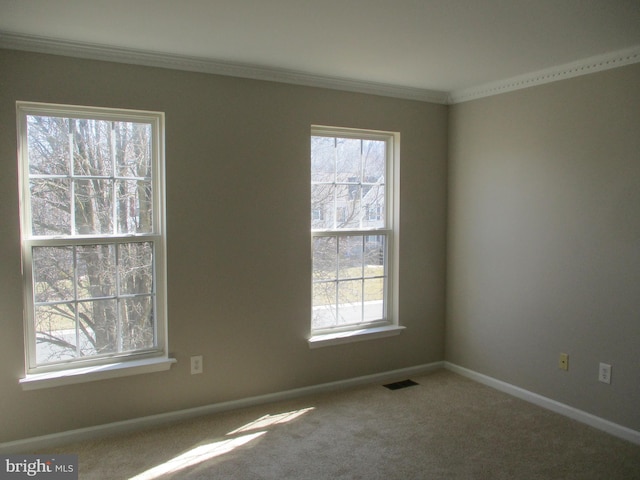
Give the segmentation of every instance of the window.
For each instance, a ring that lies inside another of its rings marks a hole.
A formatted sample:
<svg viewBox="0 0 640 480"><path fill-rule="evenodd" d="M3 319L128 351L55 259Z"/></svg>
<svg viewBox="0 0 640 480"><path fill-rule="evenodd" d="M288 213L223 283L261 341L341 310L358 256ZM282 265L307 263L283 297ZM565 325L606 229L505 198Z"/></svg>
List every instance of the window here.
<svg viewBox="0 0 640 480"><path fill-rule="evenodd" d="M18 102L18 117L23 265L25 297L25 331L27 375L85 367L160 357L166 359L166 340L163 139L164 117L162 113Z"/></svg>
<svg viewBox="0 0 640 480"><path fill-rule="evenodd" d="M398 135L394 133L321 127L313 127L311 133L311 194L312 288L311 343L348 338L350 332L364 333L397 330L397 315L393 314L393 286L395 278L394 247L396 242L394 206L398 206L394 187L394 169L397 165Z"/></svg>

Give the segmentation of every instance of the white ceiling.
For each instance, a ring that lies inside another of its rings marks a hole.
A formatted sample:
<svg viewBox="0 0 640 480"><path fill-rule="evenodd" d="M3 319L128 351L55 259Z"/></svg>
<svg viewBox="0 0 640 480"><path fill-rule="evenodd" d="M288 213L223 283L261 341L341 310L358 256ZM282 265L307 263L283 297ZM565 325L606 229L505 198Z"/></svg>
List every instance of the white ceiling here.
<svg viewBox="0 0 640 480"><path fill-rule="evenodd" d="M0 0L0 30L5 36L16 34L148 52L193 57L198 59L307 75L443 92L455 92L541 71L591 57L640 47L640 0Z"/></svg>

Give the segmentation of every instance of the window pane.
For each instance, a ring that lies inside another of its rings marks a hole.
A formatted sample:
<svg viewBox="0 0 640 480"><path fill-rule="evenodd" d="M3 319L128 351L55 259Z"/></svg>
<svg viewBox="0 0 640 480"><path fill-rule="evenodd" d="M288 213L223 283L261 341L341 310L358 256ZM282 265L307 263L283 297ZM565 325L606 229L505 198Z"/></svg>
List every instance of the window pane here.
<svg viewBox="0 0 640 480"><path fill-rule="evenodd" d="M364 254L365 276L378 276L383 274L384 270L386 246L386 237L383 235L378 235L374 236L365 236Z"/></svg>
<svg viewBox="0 0 640 480"><path fill-rule="evenodd" d="M113 232L112 217L112 188L113 182L109 180L90 179L92 180L74 180L75 197L75 233L81 235L111 234Z"/></svg>
<svg viewBox="0 0 640 480"><path fill-rule="evenodd" d="M122 351L129 351L155 347L155 327L153 321L153 306L152 297L148 296L131 298L120 300L121 307Z"/></svg>
<svg viewBox="0 0 640 480"><path fill-rule="evenodd" d="M33 272L33 285L35 302L42 303L49 302L68 301L74 299L74 278L73 247L34 247L32 250Z"/></svg>
<svg viewBox="0 0 640 480"><path fill-rule="evenodd" d="M384 319L384 278L378 278L376 279L364 279L364 321L372 321Z"/></svg>
<svg viewBox="0 0 640 480"><path fill-rule="evenodd" d="M323 137L313 136L311 139L311 182L335 182L335 139L332 137Z"/></svg>
<svg viewBox="0 0 640 480"><path fill-rule="evenodd" d="M81 302L78 305L79 312L78 316L80 324L79 335L79 351L81 356L88 356L112 353L118 352L118 337L117 314L116 306L117 302L114 298L113 300L100 300Z"/></svg>
<svg viewBox="0 0 640 480"><path fill-rule="evenodd" d="M152 214L152 206L153 202L152 191L152 185L150 181L127 180L119 180L116 182L118 234L141 233L153 233Z"/></svg>
<svg viewBox="0 0 640 480"><path fill-rule="evenodd" d="M130 294L148 294L153 292L153 245L149 242L144 242L140 243L132 243L122 244L118 246L119 258L119 282L121 295Z"/></svg>
<svg viewBox="0 0 640 480"><path fill-rule="evenodd" d="M335 206L335 186L327 184L316 184L311 187L312 228L313 229L324 229L333 228L334 224Z"/></svg>
<svg viewBox="0 0 640 480"><path fill-rule="evenodd" d="M380 277L376 278L372 278L364 279L364 301L369 302L382 301L384 297L385 277Z"/></svg>
<svg viewBox="0 0 640 480"><path fill-rule="evenodd" d="M343 325L348 324L360 323L362 320L362 280L354 280L352 281L344 281L338 283L338 323Z"/></svg>
<svg viewBox="0 0 640 480"><path fill-rule="evenodd" d="M121 177L129 177L150 179L152 174L151 167L151 142L152 136L151 125L147 124L124 122L114 122L117 167L116 174Z"/></svg>
<svg viewBox="0 0 640 480"><path fill-rule="evenodd" d="M32 234L36 236L53 235L67 235L71 234L70 181L66 179L50 178L30 180L31 212Z"/></svg>
<svg viewBox="0 0 640 480"><path fill-rule="evenodd" d="M37 359L39 364L55 362L77 356L92 356L131 350L151 348L155 346L155 327L153 323L153 244L149 242L134 242L118 245L118 292L116 286L116 245L81 245L74 247L33 247L34 290L37 303L68 301L54 305L36 305ZM121 298L119 311L116 298L100 300L106 296L143 295L132 298ZM75 327L76 309L79 322L77 332ZM77 278L77 287L73 286Z"/></svg>
<svg viewBox="0 0 640 480"><path fill-rule="evenodd" d="M336 278L337 270L337 260L336 237L317 237L313 239L313 280L332 280Z"/></svg>
<svg viewBox="0 0 640 480"><path fill-rule="evenodd" d="M336 138L336 160L337 182L345 181L361 183L362 172L361 155L361 139Z"/></svg>
<svg viewBox="0 0 640 480"><path fill-rule="evenodd" d="M337 316L336 309L336 282L314 283L312 293L313 300L312 317L312 329L316 329L333 327L337 324L336 320Z"/></svg>
<svg viewBox="0 0 640 480"><path fill-rule="evenodd" d="M363 258L363 236L357 235L359 236L351 236L339 237L339 250L338 254L339 278L346 279L360 278L362 276Z"/></svg>
<svg viewBox="0 0 640 480"><path fill-rule="evenodd" d="M115 284L116 286L115 276L116 268L115 249L115 245L87 245L76 247L76 255L78 286L78 299L98 298L112 296L116 294Z"/></svg>
<svg viewBox="0 0 640 480"><path fill-rule="evenodd" d="M384 185L377 185L365 185L363 190L367 192L363 196L362 203L364 207L363 218L363 227L368 228L385 228L385 189Z"/></svg>
<svg viewBox="0 0 640 480"><path fill-rule="evenodd" d="M71 119L70 123L73 142L73 174L76 176L105 176L109 177L113 176L113 159L111 130L112 122L106 121L83 119Z"/></svg>
<svg viewBox="0 0 640 480"><path fill-rule="evenodd" d="M376 183L380 181L380 179L384 179L385 169L386 146L386 142L378 140L363 140L363 181L367 183Z"/></svg>
<svg viewBox="0 0 640 480"><path fill-rule="evenodd" d="M70 175L70 156L69 123L68 119L56 117L38 116L27 116L29 174L35 175Z"/></svg>
<svg viewBox="0 0 640 480"><path fill-rule="evenodd" d="M336 187L336 206L338 210L342 212L340 220L336 225L336 229L348 229L359 228L361 224L361 186L353 184L341 184Z"/></svg>
<svg viewBox="0 0 640 480"><path fill-rule="evenodd" d="M72 185L70 180L61 178L31 178L30 185L32 209L33 235L96 235L113 233L114 200L117 204L117 230L119 234L140 233L151 233L153 229L151 148L152 130L150 124L34 116L28 116L29 173L33 176L72 175L75 179ZM117 199L113 199L114 179L115 174L121 177L130 177L116 182ZM73 156L73 171L69 169L71 152ZM74 198L73 209L71 203L72 191ZM103 177L82 179L77 177ZM118 165L114 169L114 159Z"/></svg>
<svg viewBox="0 0 640 480"><path fill-rule="evenodd" d="M60 361L76 357L76 344L75 311L73 304L58 304L50 306L39 306L35 307L35 317L34 321L36 336L36 355L38 364L42 364Z"/></svg>

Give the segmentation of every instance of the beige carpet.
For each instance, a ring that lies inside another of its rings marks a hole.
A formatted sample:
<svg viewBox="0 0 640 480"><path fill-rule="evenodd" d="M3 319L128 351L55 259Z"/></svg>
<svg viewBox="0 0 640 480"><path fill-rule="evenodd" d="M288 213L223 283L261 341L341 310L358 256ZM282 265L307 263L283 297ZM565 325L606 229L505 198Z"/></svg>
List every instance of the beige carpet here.
<svg viewBox="0 0 640 480"><path fill-rule="evenodd" d="M259 479L403 479L528 479L625 480L640 479L640 447L487 387L445 370L413 378L419 385L393 391L374 385L203 417L134 434L61 447L52 453L79 453L80 478L85 479Z"/></svg>

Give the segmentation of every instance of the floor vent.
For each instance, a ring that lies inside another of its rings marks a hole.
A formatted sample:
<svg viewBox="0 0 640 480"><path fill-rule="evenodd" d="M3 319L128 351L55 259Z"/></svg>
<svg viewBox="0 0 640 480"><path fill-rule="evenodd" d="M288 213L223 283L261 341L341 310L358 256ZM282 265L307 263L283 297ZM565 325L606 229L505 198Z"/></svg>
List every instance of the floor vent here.
<svg viewBox="0 0 640 480"><path fill-rule="evenodd" d="M405 388L412 386L418 385L419 384L409 379L401 381L400 381L384 385L383 386L391 390L395 390Z"/></svg>

